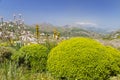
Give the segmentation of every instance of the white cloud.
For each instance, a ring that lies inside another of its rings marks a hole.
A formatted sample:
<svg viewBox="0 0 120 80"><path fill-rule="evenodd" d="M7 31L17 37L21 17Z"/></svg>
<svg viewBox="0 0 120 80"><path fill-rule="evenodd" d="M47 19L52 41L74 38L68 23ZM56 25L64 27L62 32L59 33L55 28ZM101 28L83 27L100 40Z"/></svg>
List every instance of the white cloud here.
<svg viewBox="0 0 120 80"><path fill-rule="evenodd" d="M75 22L75 24L80 25L88 25L93 26L97 26L97 24L89 22Z"/></svg>

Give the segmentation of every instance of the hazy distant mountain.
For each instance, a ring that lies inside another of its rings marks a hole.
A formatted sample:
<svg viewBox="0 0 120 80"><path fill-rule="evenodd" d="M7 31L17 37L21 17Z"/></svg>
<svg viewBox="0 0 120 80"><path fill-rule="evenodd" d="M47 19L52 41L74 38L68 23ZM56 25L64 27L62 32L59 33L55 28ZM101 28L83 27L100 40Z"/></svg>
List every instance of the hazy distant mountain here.
<svg viewBox="0 0 120 80"><path fill-rule="evenodd" d="M120 29L120 27L116 27L103 25L96 24L92 23L84 22L77 22L72 24L66 25L64 26L69 27L76 27L86 30L95 32L103 34L110 33L119 29Z"/></svg>

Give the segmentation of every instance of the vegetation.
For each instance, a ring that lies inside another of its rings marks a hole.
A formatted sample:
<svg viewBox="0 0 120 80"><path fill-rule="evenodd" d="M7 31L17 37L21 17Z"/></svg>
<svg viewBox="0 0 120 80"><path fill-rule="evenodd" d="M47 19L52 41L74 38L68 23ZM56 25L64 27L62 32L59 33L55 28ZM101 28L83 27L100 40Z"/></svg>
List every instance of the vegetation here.
<svg viewBox="0 0 120 80"><path fill-rule="evenodd" d="M117 50L111 47L107 47L92 39L84 38L72 38L72 39L64 41L61 43L51 51L48 57L47 66L49 72L54 76L60 79L75 80L108 80L111 76L115 76L120 73L120 52Z"/></svg>
<svg viewBox="0 0 120 80"><path fill-rule="evenodd" d="M15 54L15 50L14 49L9 47L5 47L1 46L0 49L0 63L3 62L5 62L7 60L11 60L11 57L14 52Z"/></svg>
<svg viewBox="0 0 120 80"><path fill-rule="evenodd" d="M19 50L20 51L12 56L13 60L16 60L19 65L23 65L33 70L34 71L40 71L41 72L46 70L46 64L48 52L48 49L42 45L37 44L34 44L30 45L24 46Z"/></svg>
<svg viewBox="0 0 120 80"><path fill-rule="evenodd" d="M51 49L57 46L57 42L56 41L50 42L52 41L46 41L45 44L42 44L48 48L48 49L50 53Z"/></svg>
<svg viewBox="0 0 120 80"><path fill-rule="evenodd" d="M9 46L10 45L6 42L2 43L4 42L0 43L0 47L4 46L5 47Z"/></svg>
<svg viewBox="0 0 120 80"><path fill-rule="evenodd" d="M34 44L23 46L21 48L18 46L11 46L6 42L2 43L1 41L0 46L0 79L3 80L110 80L115 80L119 79L120 69L120 52L117 50L111 47L102 45L102 44L92 39L86 38L71 38L73 39L63 41L59 43L56 41L51 41L47 40L46 43L42 44L43 45L38 44ZM46 68L47 65L47 70ZM11 57L12 55L12 59Z"/></svg>
<svg viewBox="0 0 120 80"><path fill-rule="evenodd" d="M0 64L0 80L54 80L54 79L50 74L46 73L38 73L31 71L33 70L28 70L24 67L20 67L18 68L16 64L12 62L7 62Z"/></svg>
<svg viewBox="0 0 120 80"><path fill-rule="evenodd" d="M1 17L0 28L0 80L119 80L120 78L120 50L120 44L119 46L120 38L120 32L119 30L115 32L105 35L101 35L95 32L101 32L100 28L98 30L91 28L94 26L88 26L90 27L79 25L73 25L57 26L57 27L51 24L47 23L43 23L36 26L36 28L33 26L29 26L24 24L24 22L23 18L20 13L19 16L13 15L14 17L14 21L9 21L7 22L3 20L3 17ZM72 37L85 37L83 38L73 38L69 40L65 40L70 38ZM103 43L102 45L101 43L89 38L93 38ZM118 50L115 49L111 47L110 46L117 48ZM109 46L104 46L105 45L111 45ZM104 32L106 31L101 30ZM41 44L36 44L39 43Z"/></svg>

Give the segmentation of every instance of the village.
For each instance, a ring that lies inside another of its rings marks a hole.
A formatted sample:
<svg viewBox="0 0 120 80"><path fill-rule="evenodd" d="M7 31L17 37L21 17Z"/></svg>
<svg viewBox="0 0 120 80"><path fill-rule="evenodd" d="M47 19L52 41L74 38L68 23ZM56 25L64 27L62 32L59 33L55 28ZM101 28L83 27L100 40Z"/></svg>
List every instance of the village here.
<svg viewBox="0 0 120 80"><path fill-rule="evenodd" d="M51 35L52 34L43 33L42 31L42 34L39 30L39 25L36 24L35 27L35 31L34 33L29 30L24 23L24 20L21 14L18 14L18 19L17 17L14 13L13 18L13 20L11 21L4 21L4 18L2 17L0 17L1 21L0 22L0 41L5 42L7 42L11 45L17 45L15 44L24 45L28 45L33 43L34 44L38 43L43 44L47 41L59 41L63 39L64 38L60 38L60 32L59 32L55 29L53 30L53 34Z"/></svg>

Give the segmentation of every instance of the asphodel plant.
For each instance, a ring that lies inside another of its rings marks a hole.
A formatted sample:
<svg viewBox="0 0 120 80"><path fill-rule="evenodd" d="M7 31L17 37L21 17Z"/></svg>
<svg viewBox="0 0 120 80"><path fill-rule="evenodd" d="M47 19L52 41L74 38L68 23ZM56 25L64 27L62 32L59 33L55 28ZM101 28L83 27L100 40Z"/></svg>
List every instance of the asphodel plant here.
<svg viewBox="0 0 120 80"><path fill-rule="evenodd" d="M36 36L38 42L39 39L39 25L36 25Z"/></svg>
<svg viewBox="0 0 120 80"><path fill-rule="evenodd" d="M54 38L56 38L57 34L57 30L55 28L54 30Z"/></svg>
<svg viewBox="0 0 120 80"><path fill-rule="evenodd" d="M57 32L57 39L61 38L60 37L60 32Z"/></svg>

